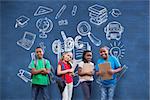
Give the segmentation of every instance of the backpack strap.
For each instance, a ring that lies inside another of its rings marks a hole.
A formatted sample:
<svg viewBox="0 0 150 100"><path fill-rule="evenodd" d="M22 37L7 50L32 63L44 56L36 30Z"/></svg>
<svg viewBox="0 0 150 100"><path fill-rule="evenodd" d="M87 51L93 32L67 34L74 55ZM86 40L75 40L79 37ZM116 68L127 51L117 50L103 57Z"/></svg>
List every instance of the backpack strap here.
<svg viewBox="0 0 150 100"><path fill-rule="evenodd" d="M43 61L45 69L47 64L46 63L46 59L45 58L42 59ZM34 59L34 65L36 69L37 63L37 59Z"/></svg>
<svg viewBox="0 0 150 100"><path fill-rule="evenodd" d="M37 59L34 59L34 65L36 69L37 63Z"/></svg>

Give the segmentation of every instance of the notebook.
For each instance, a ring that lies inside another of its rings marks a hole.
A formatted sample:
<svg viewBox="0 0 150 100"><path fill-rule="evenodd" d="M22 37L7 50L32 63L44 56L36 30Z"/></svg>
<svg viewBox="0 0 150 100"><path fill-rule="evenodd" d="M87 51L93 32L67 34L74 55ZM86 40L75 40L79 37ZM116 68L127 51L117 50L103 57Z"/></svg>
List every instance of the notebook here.
<svg viewBox="0 0 150 100"><path fill-rule="evenodd" d="M100 70L104 72L104 74L105 75L101 76L102 80L108 80L112 79L112 75L109 74L108 71L109 70L111 69L110 63L106 62L107 63L99 64L99 70L100 68L99 72Z"/></svg>

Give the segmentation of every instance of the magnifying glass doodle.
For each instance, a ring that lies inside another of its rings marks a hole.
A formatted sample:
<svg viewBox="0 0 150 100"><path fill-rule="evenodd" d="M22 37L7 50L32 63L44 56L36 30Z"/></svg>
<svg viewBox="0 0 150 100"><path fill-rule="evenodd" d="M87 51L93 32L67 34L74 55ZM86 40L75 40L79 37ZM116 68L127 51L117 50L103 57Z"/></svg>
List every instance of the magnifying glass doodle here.
<svg viewBox="0 0 150 100"><path fill-rule="evenodd" d="M80 35L84 36L88 36L92 43L96 45L96 46L100 46L101 44L101 40L100 40L94 36L91 32L91 27L88 22L84 21L80 22L77 26L77 30Z"/></svg>

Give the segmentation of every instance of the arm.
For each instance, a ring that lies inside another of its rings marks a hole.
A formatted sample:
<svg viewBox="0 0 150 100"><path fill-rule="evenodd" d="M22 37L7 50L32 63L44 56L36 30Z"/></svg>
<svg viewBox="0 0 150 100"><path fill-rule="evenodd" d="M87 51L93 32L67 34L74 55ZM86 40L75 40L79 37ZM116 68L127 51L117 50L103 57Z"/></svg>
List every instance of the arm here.
<svg viewBox="0 0 150 100"><path fill-rule="evenodd" d="M32 75L41 74L45 69L45 68L38 70L37 70L34 68L31 69L31 73Z"/></svg>
<svg viewBox="0 0 150 100"><path fill-rule="evenodd" d="M107 72L112 75L121 71L122 69L122 67L120 67L114 70L112 70L112 69Z"/></svg>
<svg viewBox="0 0 150 100"><path fill-rule="evenodd" d="M78 70L78 75L81 76L87 75L90 76L94 75L94 71L92 71L88 73L83 72L81 67L79 67Z"/></svg>
<svg viewBox="0 0 150 100"><path fill-rule="evenodd" d="M60 75L68 73L72 73L73 72L73 68L71 69L63 70L61 69L61 65L59 63L57 69L57 74Z"/></svg>
<svg viewBox="0 0 150 100"><path fill-rule="evenodd" d="M44 68L46 69L42 71L41 74L46 75L44 74L49 74L50 73L50 69Z"/></svg>
<svg viewBox="0 0 150 100"><path fill-rule="evenodd" d="M42 73L41 71L41 74L45 75L50 73L51 67L50 63L47 59L45 62L46 62L45 69Z"/></svg>
<svg viewBox="0 0 150 100"><path fill-rule="evenodd" d="M113 60L115 64L115 69L113 71L112 69L107 72L112 75L121 71L122 69L121 65L118 59L119 58L113 57Z"/></svg>

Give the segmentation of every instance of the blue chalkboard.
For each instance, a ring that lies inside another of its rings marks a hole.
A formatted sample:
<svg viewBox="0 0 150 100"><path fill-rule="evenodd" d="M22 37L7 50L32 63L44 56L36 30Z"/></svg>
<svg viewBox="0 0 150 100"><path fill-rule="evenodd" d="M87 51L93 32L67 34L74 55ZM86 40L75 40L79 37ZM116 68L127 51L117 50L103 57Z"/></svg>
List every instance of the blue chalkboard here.
<svg viewBox="0 0 150 100"><path fill-rule="evenodd" d="M1 100L31 100L31 88L30 71L28 67L32 58L34 55L34 51L37 46L41 46L45 52L45 57L50 60L51 64L55 71L57 64L58 60L61 56L60 53L64 51L73 51L75 60L80 60L83 50L87 49L92 50L93 54L93 61L95 64L99 57L99 49L103 44L109 47L110 54L116 56L120 61L123 66L127 66L128 68L125 73L121 76L116 88L114 100L149 100L149 30L149 0L1 0L0 3L0 70L0 80ZM78 80L78 76L76 76L74 85L73 100L83 100L83 94L80 85L77 84ZM99 100L100 96L100 89L97 77L94 76L95 79L92 85L92 100ZM49 94L52 100L56 100L60 99L60 95L57 87L55 83L52 83L49 87Z"/></svg>

